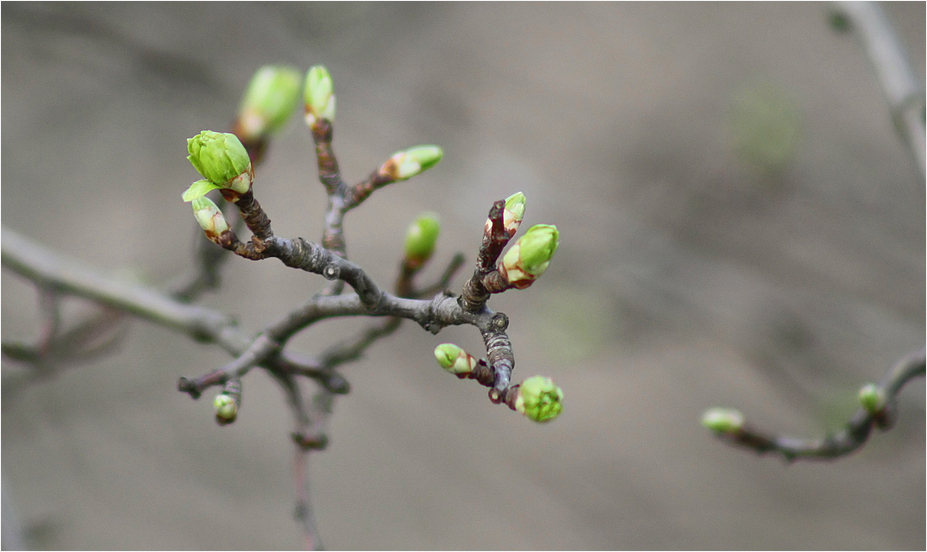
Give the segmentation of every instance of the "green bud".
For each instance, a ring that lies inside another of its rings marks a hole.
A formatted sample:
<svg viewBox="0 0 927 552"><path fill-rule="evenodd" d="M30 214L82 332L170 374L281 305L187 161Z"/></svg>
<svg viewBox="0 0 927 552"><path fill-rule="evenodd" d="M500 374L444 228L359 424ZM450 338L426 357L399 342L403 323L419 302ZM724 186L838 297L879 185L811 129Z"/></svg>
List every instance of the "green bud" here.
<svg viewBox="0 0 927 552"><path fill-rule="evenodd" d="M883 390L874 384L870 383L862 387L859 392L859 400L864 409L870 414L875 414L882 410L885 406L886 400L885 394Z"/></svg>
<svg viewBox="0 0 927 552"><path fill-rule="evenodd" d="M382 165L378 171L380 175L396 181L405 180L419 174L437 164L443 158L443 151L440 147L432 145L421 145L395 153L387 162Z"/></svg>
<svg viewBox="0 0 927 552"><path fill-rule="evenodd" d="M526 202L525 195L520 191L506 199L503 215L503 225L510 239L515 235L524 215ZM487 219L484 229L485 232L490 232L492 227L492 219Z"/></svg>
<svg viewBox="0 0 927 552"><path fill-rule="evenodd" d="M440 231L440 223L437 215L433 213L423 213L417 217L407 229L404 246L407 263L418 267L430 258L434 250Z"/></svg>
<svg viewBox="0 0 927 552"><path fill-rule="evenodd" d="M277 132L284 124L297 107L299 100L301 73L291 67L267 65L259 69L252 78L243 98L239 111L239 119L242 133L249 138L259 138Z"/></svg>
<svg viewBox="0 0 927 552"><path fill-rule="evenodd" d="M191 201L196 220L210 238L216 238L225 231L229 230L229 226L221 211L212 200L206 197L199 197Z"/></svg>
<svg viewBox="0 0 927 552"><path fill-rule="evenodd" d="M714 408L704 411L701 422L703 426L717 432L724 433L733 433L740 430L743 427L744 421L743 415L738 411L734 409L724 408Z"/></svg>
<svg viewBox="0 0 927 552"><path fill-rule="evenodd" d="M506 278L510 284L519 289L527 288L540 276L545 272L551 259L559 246L559 233L555 225L540 225L532 226L505 254L499 266L499 270Z"/></svg>
<svg viewBox="0 0 927 552"><path fill-rule="evenodd" d="M506 229L510 233L510 237L515 234L523 218L526 205L526 197L522 192L518 192L506 199L503 222Z"/></svg>
<svg viewBox="0 0 927 552"><path fill-rule="evenodd" d="M215 397L213 405L215 409L217 421L223 424L231 423L236 419L237 415L238 405L234 398L224 392Z"/></svg>
<svg viewBox="0 0 927 552"><path fill-rule="evenodd" d="M333 92L333 81L327 69L321 65L315 65L308 70L305 81L304 94L306 106L306 123L311 126L319 119L334 120L335 112L335 96Z"/></svg>
<svg viewBox="0 0 927 552"><path fill-rule="evenodd" d="M187 140L189 154L187 158L200 174L216 188L224 188L231 189L239 193L246 193L250 188L253 177L253 171L249 156L237 136L230 133L219 133L206 130ZM185 193L185 201L190 201L195 197L188 197Z"/></svg>
<svg viewBox="0 0 927 552"><path fill-rule="evenodd" d="M461 376L471 373L476 366L478 361L464 350L458 346L450 343L446 343L437 346L435 349L435 356L440 366L449 372L456 375Z"/></svg>
<svg viewBox="0 0 927 552"><path fill-rule="evenodd" d="M546 422L552 420L561 414L563 407L563 391L555 385L551 379L543 376L533 376L521 382L515 402L515 409L530 419L537 422Z"/></svg>

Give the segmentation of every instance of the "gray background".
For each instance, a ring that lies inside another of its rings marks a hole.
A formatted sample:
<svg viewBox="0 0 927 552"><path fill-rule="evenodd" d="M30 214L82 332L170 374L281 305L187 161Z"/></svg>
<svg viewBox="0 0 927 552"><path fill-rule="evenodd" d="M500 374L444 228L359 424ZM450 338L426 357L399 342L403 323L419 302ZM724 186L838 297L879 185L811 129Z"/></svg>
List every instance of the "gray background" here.
<svg viewBox="0 0 927 552"><path fill-rule="evenodd" d="M2 217L4 225L98 267L161 285L186 269L195 237L189 209L178 196L197 176L185 159L185 139L206 128L226 130L251 73L264 63L325 64L334 77L338 103L335 145L346 180L357 181L398 149L425 142L444 146L445 160L424 176L381 190L345 221L349 255L385 285L394 279L405 224L419 211L436 211L444 220L436 266L459 250L473 258L491 201L521 190L529 197L526 224L555 223L562 233L561 248L546 275L531 289L494 298L490 306L509 315L519 377L550 374L566 392L565 413L555 423L539 426L487 401L484 388L454 379L436 367L431 349L445 340L479 351L480 339L474 328L451 328L434 337L410 323L345 371L354 391L336 403L328 450L312 458L313 497L325 545L333 548L550 549L626 548L921 549L925 547L924 382L916 381L901 394L901 420L892 432L876 435L861 452L835 463L784 463L725 446L698 425L703 408L735 405L760 426L797 435L823 435L849 417L856 390L924 341L925 189L893 130L881 93L856 42L828 28L825 4L77 4L2 4ZM208 400L193 401L176 391L177 377L202 374L229 360L221 352L147 323L136 322L118 354L3 399L3 482L32 546L42 548L294 548L302 545L294 520L289 415L277 386L260 371L247 376L242 415L230 428L216 427ZM280 235L319 239L324 201L306 128L294 119L260 168L255 190ZM255 332L320 287L322 280L281 266L232 259L221 292L205 299ZM739 106L762 89L798 113L798 142L779 170L763 173L734 153ZM3 272L2 339L35 339L40 324L33 287ZM885 6L924 75L925 7L921 2ZM297 350L315 351L366 324L355 318L314 327L292 342Z"/></svg>

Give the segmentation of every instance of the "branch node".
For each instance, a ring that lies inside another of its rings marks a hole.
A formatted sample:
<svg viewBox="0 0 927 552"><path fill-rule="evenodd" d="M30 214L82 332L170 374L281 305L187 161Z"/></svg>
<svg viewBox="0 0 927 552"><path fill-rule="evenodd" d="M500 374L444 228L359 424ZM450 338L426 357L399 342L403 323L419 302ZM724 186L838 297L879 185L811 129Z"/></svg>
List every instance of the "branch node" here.
<svg viewBox="0 0 927 552"><path fill-rule="evenodd" d="M340 267L334 263L330 263L323 268L322 273L323 277L329 280L335 280L339 278L340 274Z"/></svg>

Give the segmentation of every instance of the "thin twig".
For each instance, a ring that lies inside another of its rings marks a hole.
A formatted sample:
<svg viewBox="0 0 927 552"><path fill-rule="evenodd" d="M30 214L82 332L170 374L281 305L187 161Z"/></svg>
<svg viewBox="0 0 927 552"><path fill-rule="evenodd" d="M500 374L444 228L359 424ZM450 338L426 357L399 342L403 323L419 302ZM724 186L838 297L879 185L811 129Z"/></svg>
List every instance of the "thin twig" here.
<svg viewBox="0 0 927 552"><path fill-rule="evenodd" d="M914 379L925 375L925 350L922 348L907 355L901 359L885 373L877 387L886 396L884 406L876 412L870 412L863 408L857 409L843 429L838 432L823 438L809 439L772 435L747 424L734 430L717 432L718 437L730 443L751 449L760 454L779 454L789 462L801 459L831 459L847 455L859 449L867 440L873 428L885 430L892 426L897 415L896 397L905 384Z"/></svg>
<svg viewBox="0 0 927 552"><path fill-rule="evenodd" d="M922 77L918 78L902 43L881 6L875 2L856 2L843 1L835 3L836 12L848 21L850 30L858 40L869 61L889 106L891 117L902 140L912 156L923 180L927 174L925 155L925 95Z"/></svg>

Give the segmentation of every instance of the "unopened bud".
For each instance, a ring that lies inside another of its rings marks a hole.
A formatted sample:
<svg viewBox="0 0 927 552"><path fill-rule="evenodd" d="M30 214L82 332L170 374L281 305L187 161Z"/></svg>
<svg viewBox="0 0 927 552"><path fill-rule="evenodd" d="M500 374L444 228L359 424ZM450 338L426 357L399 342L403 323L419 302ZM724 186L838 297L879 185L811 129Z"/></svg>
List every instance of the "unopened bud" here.
<svg viewBox="0 0 927 552"><path fill-rule="evenodd" d="M279 131L298 106L301 77L301 73L292 67L267 65L259 69L253 76L245 93L239 111L239 120L242 136L251 139L257 139Z"/></svg>
<svg viewBox="0 0 927 552"><path fill-rule="evenodd" d="M503 225L510 239L515 235L524 215L526 202L526 197L522 192L518 192L505 200L505 204L503 214ZM486 233L490 232L492 225L492 219L487 219L484 230Z"/></svg>
<svg viewBox="0 0 927 552"><path fill-rule="evenodd" d="M212 131L203 131L188 141L188 159L194 167L204 178L206 182L200 181L193 184L183 195L184 201L191 201L213 189L221 188L230 189L242 194L250 189L253 178L253 170L249 156L237 136L230 133L220 133Z"/></svg>
<svg viewBox="0 0 927 552"><path fill-rule="evenodd" d="M225 385L222 393L215 397L213 404L216 414L216 421L221 425L226 425L235 421L237 417L237 413L240 407L241 401L241 385L240 380L229 380Z"/></svg>
<svg viewBox="0 0 927 552"><path fill-rule="evenodd" d="M503 257L498 268L500 272L510 284L519 289L527 288L546 271L550 261L559 246L559 233L555 225L535 225L510 248Z"/></svg>
<svg viewBox="0 0 927 552"><path fill-rule="evenodd" d="M432 256L440 231L440 223L437 215L433 213L422 213L409 226L406 233L404 248L406 261L409 265L417 267L422 265Z"/></svg>
<svg viewBox="0 0 927 552"><path fill-rule="evenodd" d="M381 176L387 177L395 181L405 180L417 175L437 164L443 158L443 151L440 147L432 145L422 145L395 153L388 161L381 166L378 172Z"/></svg>
<svg viewBox="0 0 927 552"><path fill-rule="evenodd" d="M195 218L210 239L214 239L224 232L229 230L229 226L221 211L215 203L206 197L199 197L191 201Z"/></svg>
<svg viewBox="0 0 927 552"><path fill-rule="evenodd" d="M738 431L743 427L744 421L743 415L738 410L727 408L711 408L703 413L701 421L702 425L707 428L720 433L733 433Z"/></svg>
<svg viewBox="0 0 927 552"><path fill-rule="evenodd" d="M546 422L552 420L561 414L563 407L563 391L555 385L550 378L542 376L533 376L522 381L518 388L518 394L515 401L515 409L530 419L537 422Z"/></svg>
<svg viewBox="0 0 927 552"><path fill-rule="evenodd" d="M326 119L334 122L335 112L335 96L333 92L333 81L327 69L321 65L317 65L310 68L306 75L304 91L304 95L306 106L306 122L310 127L319 119Z"/></svg>
<svg viewBox="0 0 927 552"><path fill-rule="evenodd" d="M870 383L862 387L859 392L859 400L864 409L870 414L875 414L884 409L886 403L886 399L884 391L874 384Z"/></svg>
<svg viewBox="0 0 927 552"><path fill-rule="evenodd" d="M462 376L469 374L476 368L478 361L473 357L457 345L447 343L436 346L435 350L435 356L440 366L449 372L456 375Z"/></svg>
<svg viewBox="0 0 927 552"><path fill-rule="evenodd" d="M228 424L236 419L238 407L233 398L226 394L223 393L216 396L213 402L217 418Z"/></svg>

